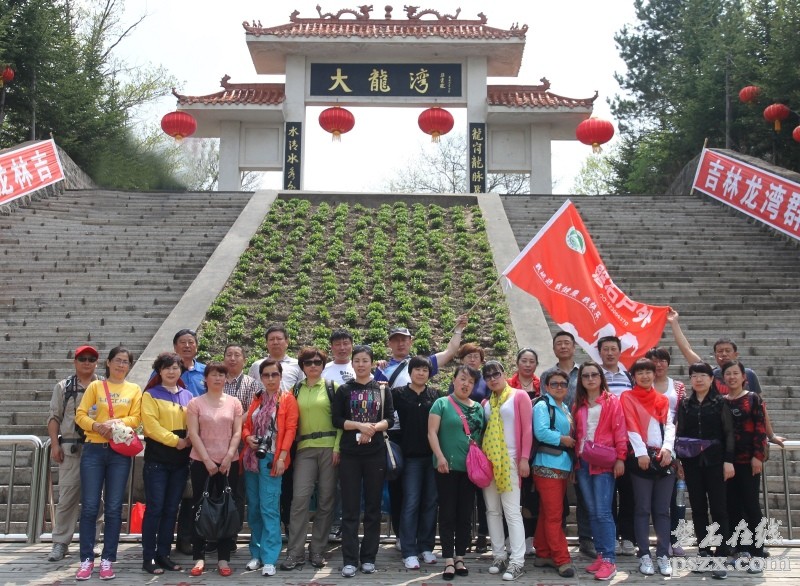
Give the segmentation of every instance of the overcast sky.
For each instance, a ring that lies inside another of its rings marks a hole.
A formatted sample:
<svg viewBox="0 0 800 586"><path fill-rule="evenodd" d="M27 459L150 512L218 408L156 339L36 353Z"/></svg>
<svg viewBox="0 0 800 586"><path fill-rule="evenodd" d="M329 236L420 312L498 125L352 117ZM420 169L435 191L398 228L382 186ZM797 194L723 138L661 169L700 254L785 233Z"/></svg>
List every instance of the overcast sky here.
<svg viewBox="0 0 800 586"><path fill-rule="evenodd" d="M242 21L260 20L264 27L288 23L290 13L297 8L301 17L317 17L316 4L320 4L323 12L336 12L343 8L357 8L358 4L324 0L227 0L124 0L123 26L146 14L146 18L118 48L116 55L135 65L160 64L178 79L181 94L202 95L219 91L219 80L227 73L233 83L276 80L256 74L246 45ZM477 19L477 13L484 12L490 26L508 30L514 23L529 25L519 78L490 78L490 83L537 84L542 76L550 79L552 93L574 98L591 97L597 89L600 93L593 112L598 116L611 119L607 100L620 90L612 75L623 70L612 35L634 19L632 0L529 0L525 2L506 0L448 0L418 5L451 14L461 7L460 19ZM317 124L319 109L308 108L305 129L305 188L310 190L367 191L379 189L385 179L417 153L422 145L431 149L430 139L419 130L416 120L422 108L353 108L357 126L337 144ZM554 193L568 193L583 160L592 149L572 140L553 144ZM159 118L176 107L172 95L144 113L145 123L158 124ZM262 188L281 188L279 173L266 174ZM464 109L450 109L456 120L455 131L467 127ZM395 18L405 18L402 2L393 3ZM374 4L373 16L382 15L384 4Z"/></svg>

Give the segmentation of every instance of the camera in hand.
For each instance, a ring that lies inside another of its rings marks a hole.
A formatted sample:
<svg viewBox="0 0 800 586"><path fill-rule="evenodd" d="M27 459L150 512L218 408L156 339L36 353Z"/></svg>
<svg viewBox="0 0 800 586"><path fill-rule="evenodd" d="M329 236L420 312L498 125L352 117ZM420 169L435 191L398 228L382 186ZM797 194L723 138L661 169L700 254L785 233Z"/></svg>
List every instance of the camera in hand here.
<svg viewBox="0 0 800 586"><path fill-rule="evenodd" d="M255 450L255 456L259 459L264 459L268 453L271 441L271 438L268 436L259 436L256 438L257 446Z"/></svg>

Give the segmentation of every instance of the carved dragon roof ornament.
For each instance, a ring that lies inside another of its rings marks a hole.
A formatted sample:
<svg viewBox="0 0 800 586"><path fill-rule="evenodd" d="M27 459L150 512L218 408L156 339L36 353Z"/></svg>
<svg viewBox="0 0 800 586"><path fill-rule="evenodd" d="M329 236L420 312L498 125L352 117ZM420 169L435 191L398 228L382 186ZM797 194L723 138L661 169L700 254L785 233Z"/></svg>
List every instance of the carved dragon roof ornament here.
<svg viewBox="0 0 800 586"><path fill-rule="evenodd" d="M487 25L488 17L482 12L478 13L476 20L468 20L460 19L461 8L456 9L455 14L443 14L437 10L429 9L420 10L419 6L404 5L403 9L409 24L429 23L466 24L474 24ZM295 10L291 13L289 18L292 23L347 22L371 20L374 7L370 5L362 5L355 9L347 8L341 9L336 12L323 12L321 5L316 6L318 17L300 18L300 10ZM372 19L372 22L391 21L393 8L390 4L384 7L385 13L383 19ZM511 30L526 32L529 26L516 23L511 26ZM252 23L242 22L245 27L261 27L261 23L254 20ZM425 18L431 16L435 18Z"/></svg>

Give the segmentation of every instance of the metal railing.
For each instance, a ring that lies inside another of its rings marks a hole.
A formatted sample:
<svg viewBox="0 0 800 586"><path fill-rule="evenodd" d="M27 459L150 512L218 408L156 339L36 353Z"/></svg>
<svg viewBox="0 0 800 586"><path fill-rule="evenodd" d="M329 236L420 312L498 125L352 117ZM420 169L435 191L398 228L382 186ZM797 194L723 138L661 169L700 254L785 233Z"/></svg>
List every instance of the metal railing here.
<svg viewBox="0 0 800 586"><path fill-rule="evenodd" d="M43 441L38 437L31 435L0 435L0 447L11 446L10 459L9 482L5 507L4 531L0 533L0 541L25 541L29 543L36 543L48 538L50 534L44 532L45 518L45 509L49 506L51 522L54 520L54 508L52 482L50 472L51 464L49 456L50 439ZM783 448L771 444L771 459L765 464L762 476L762 504L765 517L770 518L769 496L777 493L767 493L767 477L780 460L784 501L783 511L786 516L786 523L781 526L787 537L782 542L782 546L800 547L800 538L795 538L795 528L792 521L792 497L800 501L800 494L792 494L790 490L790 461L786 455L790 452L800 452L800 441L786 441ZM31 482L25 533L11 533L12 506L27 503L14 503L17 473L17 449L21 446L31 447ZM126 528L130 526L130 516L132 507L134 474L137 460L135 457L128 480L128 512ZM123 539L139 539L138 534L128 533L122 535ZM800 457L796 461L800 467Z"/></svg>
<svg viewBox="0 0 800 586"><path fill-rule="evenodd" d="M11 541L20 541L24 540L28 543L36 543L38 536L36 528L41 526L40 520L43 509L43 495L41 494L44 484L41 480L42 461L44 458L43 443L39 437L32 435L8 435L0 437L0 446L11 446L9 469L9 479L6 496L4 532L0 535L0 539ZM23 502L15 503L15 495L17 472L17 451L20 446L31 447L31 478L26 527L26 533L11 533L12 513L12 506L25 504Z"/></svg>

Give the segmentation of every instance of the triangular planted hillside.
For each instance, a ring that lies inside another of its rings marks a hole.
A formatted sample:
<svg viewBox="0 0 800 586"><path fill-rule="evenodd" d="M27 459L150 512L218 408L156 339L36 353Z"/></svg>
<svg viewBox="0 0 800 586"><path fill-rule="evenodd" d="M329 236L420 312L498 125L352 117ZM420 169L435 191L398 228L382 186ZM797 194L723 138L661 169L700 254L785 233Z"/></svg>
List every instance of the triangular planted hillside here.
<svg viewBox="0 0 800 586"><path fill-rule="evenodd" d="M226 343L243 343L250 361L265 356L264 330L272 322L284 323L290 336L290 353L311 344L328 349L330 331L343 326L353 332L356 342L372 344L376 357L385 358L387 330L396 325L408 326L415 337L414 350L422 354L444 350L458 315L475 305L463 340L479 342L490 355L508 363L516 348L502 291L498 285L494 261L478 206L393 203L367 207L358 203L316 203L303 199L277 199L222 292L209 309L199 333L201 358L221 357Z"/></svg>

